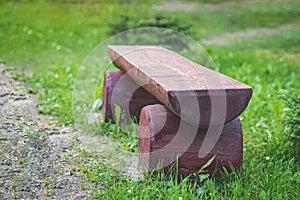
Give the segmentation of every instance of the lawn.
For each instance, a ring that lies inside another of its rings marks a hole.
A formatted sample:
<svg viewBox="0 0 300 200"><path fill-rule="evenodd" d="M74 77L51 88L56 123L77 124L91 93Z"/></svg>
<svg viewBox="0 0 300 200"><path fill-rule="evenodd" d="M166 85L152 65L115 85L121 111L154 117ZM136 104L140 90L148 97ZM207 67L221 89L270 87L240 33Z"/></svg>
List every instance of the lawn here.
<svg viewBox="0 0 300 200"><path fill-rule="evenodd" d="M300 199L300 163L299 152L289 136L292 131L283 123L287 116L288 105L282 96L289 94L295 89L299 93L300 83L300 45L300 3L296 1L268 1L244 3L240 1L183 1L186 5L195 2L212 9L197 9L188 11L178 10L153 10L153 5L166 5L158 1L152 0L145 3L138 1L105 0L91 1L27 1L0 1L0 60L6 62L8 67L19 70L14 77L25 81L28 92L37 93L39 97L39 112L57 116L62 124L74 125L72 110L72 94L79 67L92 49L105 39L121 31L142 26L163 26L183 32L199 42L232 33L264 28L280 31L233 39L223 45L206 43L204 46L215 62L219 71L253 87L254 92L251 102L241 117L244 136L244 158L242 170L226 175L220 179L210 179L202 176L202 184L198 185L186 180L179 183L174 179L168 180L161 176L150 175L143 180L132 180L125 177L99 158L82 150L82 155L93 159L87 163L76 159L74 168L87 175L87 180L95 184L94 197L112 199L187 199L208 198L219 199ZM112 124L101 124L97 132L119 140L120 146L132 151L136 151L136 134L125 133ZM164 22L157 22L158 17L164 19ZM287 26L291 28L280 28Z"/></svg>

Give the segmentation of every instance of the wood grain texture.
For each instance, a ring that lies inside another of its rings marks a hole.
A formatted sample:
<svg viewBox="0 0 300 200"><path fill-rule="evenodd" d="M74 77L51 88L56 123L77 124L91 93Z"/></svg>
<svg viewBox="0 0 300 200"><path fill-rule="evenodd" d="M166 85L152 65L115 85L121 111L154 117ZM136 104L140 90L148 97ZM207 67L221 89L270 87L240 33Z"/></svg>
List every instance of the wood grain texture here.
<svg viewBox="0 0 300 200"><path fill-rule="evenodd" d="M140 87L129 77L123 80L121 84L117 84L118 82L124 74L120 71L107 71L105 74L103 86L102 91L102 102L103 100L102 118L105 122L112 121L114 122L114 105L112 108L112 101L111 103L113 92L114 90L115 100L114 104L119 105L123 113L127 102L128 103L129 109L129 113L130 117L138 117L142 108L147 105L158 104L160 103L154 96L147 92L144 88ZM137 88L133 93L129 92L131 88Z"/></svg>
<svg viewBox="0 0 300 200"><path fill-rule="evenodd" d="M239 118L236 119L228 123L224 126L221 134L217 142L211 151L206 155L202 155L203 158L199 158L199 154L200 148L205 137L206 137L207 129L198 129L195 137L193 136L191 144L185 144L187 149L183 151L179 144L169 145L176 137L179 142L184 143L187 139L187 135L191 134L191 125L187 124L181 124L185 127L181 130L187 133L179 135L178 130L180 122L180 119L165 107L161 105L151 105L143 108L141 114L139 125L139 143L138 147L139 155L139 163L141 168L153 171L161 163L168 162L168 163L178 157L178 174L184 177L199 170L209 159L216 155L215 159L209 167L205 169L211 175L215 172L215 176L219 176L224 166L230 173L232 170L229 164L231 164L238 170L242 164L243 152L243 141L241 124ZM163 168L165 173L168 174L171 164Z"/></svg>
<svg viewBox="0 0 300 200"><path fill-rule="evenodd" d="M115 65L123 71L128 73L136 83L141 85L174 113L179 116L184 120L196 126L207 127L211 124L224 124L234 119L241 114L248 104L252 95L252 88L227 76L211 70L189 60L173 52L158 46L108 46L108 52L110 57Z"/></svg>

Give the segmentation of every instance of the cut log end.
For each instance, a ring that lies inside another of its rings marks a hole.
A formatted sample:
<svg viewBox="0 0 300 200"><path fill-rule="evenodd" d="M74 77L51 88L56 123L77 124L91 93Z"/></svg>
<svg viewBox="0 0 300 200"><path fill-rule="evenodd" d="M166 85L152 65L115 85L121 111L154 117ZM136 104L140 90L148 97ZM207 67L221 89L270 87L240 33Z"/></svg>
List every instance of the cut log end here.
<svg viewBox="0 0 300 200"><path fill-rule="evenodd" d="M117 82L121 77L122 76L122 72L120 71L109 71L105 73L102 91L102 103L103 101L102 108L102 119L106 122L111 121L109 120L114 121L114 115L111 103L111 101L113 90Z"/></svg>
<svg viewBox="0 0 300 200"><path fill-rule="evenodd" d="M246 88L242 89L238 89L232 90L231 89L216 91L188 91L184 93L181 91L168 91L168 100L170 103L173 112L183 120L195 126L199 126L203 128L207 128L211 125L219 125L224 124L233 120L239 116L243 112L247 106L252 96L252 88Z"/></svg>
<svg viewBox="0 0 300 200"><path fill-rule="evenodd" d="M112 105L112 96L115 95L113 104L117 105L121 108L122 112L126 112L127 107L130 113L123 113L127 116L134 117L139 117L140 112L143 107L147 105L158 104L160 103L154 96L149 93L143 88L139 86L129 77L124 78L125 75L120 71L107 71L105 75L104 80L102 94L103 105L102 114L102 118L106 122L110 121L114 122L114 105ZM133 88L138 88L130 94L129 91ZM122 84L118 84L118 82L123 76Z"/></svg>
<svg viewBox="0 0 300 200"><path fill-rule="evenodd" d="M169 174L171 167L177 162L178 167L176 173L182 177L198 172L205 163L215 156L215 158L210 166L209 166L204 170L211 175L219 176L225 168L228 172L232 172L232 166L238 170L242 164L243 150L243 142L241 125L239 119L236 119L225 125L216 142L208 153L204 155L201 155L200 149L207 133L207 129L197 129L195 134L192 139L190 144L184 144L185 141L190 140L185 136L189 135L191 130L195 130L191 125L185 124L176 116L161 105L150 105L152 106L147 106L142 109L139 127L139 160L140 168L149 171L154 171L161 167L166 174ZM157 121L162 120L166 116L165 122L163 126L160 130L157 130ZM182 142L183 144L178 144L170 145L175 139ZM187 131L186 133L178 135L179 126L183 132Z"/></svg>

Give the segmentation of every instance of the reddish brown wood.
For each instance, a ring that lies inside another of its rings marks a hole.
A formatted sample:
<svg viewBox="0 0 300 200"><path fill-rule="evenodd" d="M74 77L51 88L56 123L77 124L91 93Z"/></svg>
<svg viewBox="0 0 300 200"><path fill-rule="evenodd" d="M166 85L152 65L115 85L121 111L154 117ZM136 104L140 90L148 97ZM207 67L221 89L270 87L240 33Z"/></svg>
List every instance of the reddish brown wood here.
<svg viewBox="0 0 300 200"><path fill-rule="evenodd" d="M129 73L133 80L139 84L146 82L149 84L143 86L146 90L158 99L174 113L179 116L184 120L192 124L203 127L207 127L211 124L224 124L236 118L247 106L252 95L252 88L244 84L224 75L206 68L187 59L173 52L158 46L108 46L108 52L115 65L122 70ZM221 102L225 99L226 103L220 103L214 104L216 118L211 121L212 106L211 97L217 101L221 100ZM198 103L200 111L200 121L199 114L196 107ZM196 100L196 105L192 102ZM182 103L180 107L180 100ZM218 117L223 115L225 117Z"/></svg>
<svg viewBox="0 0 300 200"><path fill-rule="evenodd" d="M139 126L139 144L138 148L139 154L139 162L142 169L145 168L151 171L156 168L160 161L169 161L181 154L178 160L178 174L181 176L186 176L199 170L205 163L215 155L217 156L209 167L204 170L211 174L217 169L215 176L220 175L220 172L225 168L230 172L231 171L230 163L237 169L239 169L242 163L243 151L243 142L241 124L239 118L236 119L228 123L224 126L221 134L217 142L211 151L206 156L202 155L203 158L199 158L199 151L207 131L207 129L198 129L196 135L192 140L192 145L186 144L188 149L185 152L177 143L172 146L167 146L175 137L179 137L179 142L183 143L187 140L186 135L191 133L190 129L194 129L188 124L184 124L184 131L188 131L186 133L180 136L176 135L180 123L180 119L172 113L165 107L161 105L152 105L142 108ZM164 171L167 173L171 165L164 167ZM149 152L156 152L160 150L161 152L155 155L153 154L149 154ZM159 124L165 121L165 122L161 129Z"/></svg>
<svg viewBox="0 0 300 200"><path fill-rule="evenodd" d="M107 122L110 120L112 121L114 120L112 107L111 106L111 98L114 86L122 75L123 74L119 71L109 71L105 73L103 85L102 92L102 117L106 123Z"/></svg>
<svg viewBox="0 0 300 200"><path fill-rule="evenodd" d="M107 71L105 75L102 94L103 98L103 103L102 116L105 122L110 121L108 120L114 121L114 111L112 108L111 102L113 91L115 91L116 98L114 103L118 105L121 109L125 107L126 102L129 102L129 114L133 117L138 117L142 108L146 105L156 104L160 103L156 98L146 91L141 87L137 86L137 84L131 79L124 79L125 81L120 84L116 87L116 85L122 76L124 76L121 71ZM128 87L139 87L131 95L128 91Z"/></svg>

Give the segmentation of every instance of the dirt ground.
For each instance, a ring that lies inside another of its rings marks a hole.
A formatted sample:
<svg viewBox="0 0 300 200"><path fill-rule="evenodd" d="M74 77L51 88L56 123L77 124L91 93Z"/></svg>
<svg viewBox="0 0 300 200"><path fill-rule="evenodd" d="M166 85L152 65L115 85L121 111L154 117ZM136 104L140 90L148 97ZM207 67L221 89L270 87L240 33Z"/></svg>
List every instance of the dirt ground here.
<svg viewBox="0 0 300 200"><path fill-rule="evenodd" d="M82 199L89 196L93 186L87 187L88 183L85 184L83 175L73 170L71 162L63 156L71 150L72 138L75 133L69 128L61 126L52 126L48 124L56 124L56 118L38 114L36 110L37 101L36 96L26 93L22 83L12 79L4 64L0 64L0 166L0 199ZM84 183L85 188L81 188Z"/></svg>
<svg viewBox="0 0 300 200"><path fill-rule="evenodd" d="M219 35L216 35L209 39L205 39L201 41L202 44L211 45L223 46L224 45L229 44L234 41L238 39L250 38L259 37L273 36L278 35L284 31L288 30L292 30L300 27L300 23L297 23L293 24L288 24L280 26L273 28L263 28L251 29L239 32L229 33L223 33Z"/></svg>
<svg viewBox="0 0 300 200"><path fill-rule="evenodd" d="M37 111L38 103L36 95L26 93L26 91L23 83L11 78L12 71L6 69L4 64L0 62L0 167L0 199L84 199L92 195L94 185L86 181L86 177L78 171L78 164L74 162L76 156L80 156L78 149L84 150L103 162L118 170L126 176L130 178L136 178L140 175L137 169L138 156L128 152L117 150L116 146L112 140L102 135L92 135L73 128L60 125L55 117L39 114ZM81 158L81 163L90 158Z"/></svg>
<svg viewBox="0 0 300 200"><path fill-rule="evenodd" d="M217 4L205 3L192 2L172 1L166 1L162 4L154 4L152 7L157 10L178 11L192 12L193 11L206 11L215 12L223 9L229 7L235 6L242 7L246 7L253 4L258 3L273 3L292 2L296 0L246 0L244 1L225 1Z"/></svg>

